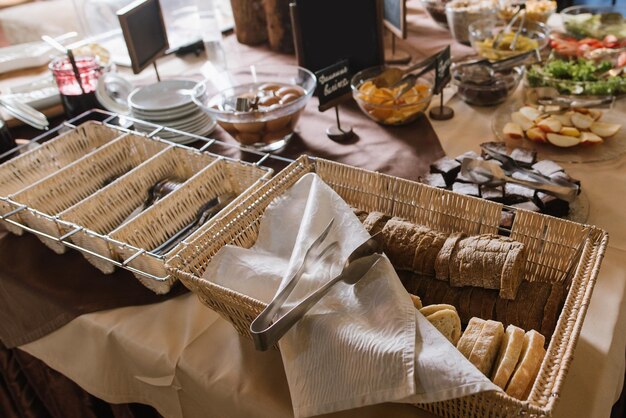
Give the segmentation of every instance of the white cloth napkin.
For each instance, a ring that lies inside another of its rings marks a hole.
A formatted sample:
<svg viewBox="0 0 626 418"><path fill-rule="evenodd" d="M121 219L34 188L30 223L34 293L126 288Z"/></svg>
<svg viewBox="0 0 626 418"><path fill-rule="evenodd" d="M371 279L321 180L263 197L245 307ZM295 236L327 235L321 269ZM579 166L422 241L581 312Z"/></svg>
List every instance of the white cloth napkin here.
<svg viewBox="0 0 626 418"><path fill-rule="evenodd" d="M388 259L384 257L354 286L340 282L292 328L279 342L295 416L305 417L384 402L436 402L488 390L499 390L467 360L415 308ZM306 272L288 300L293 304L340 272L349 253L370 237L348 205L315 174L307 174L288 191L269 205L262 220L257 241L250 250L228 245L219 251L207 268L204 277L220 285L269 303L278 290L297 268L306 250L334 216L335 224L325 243L338 242L339 246L327 272Z"/></svg>

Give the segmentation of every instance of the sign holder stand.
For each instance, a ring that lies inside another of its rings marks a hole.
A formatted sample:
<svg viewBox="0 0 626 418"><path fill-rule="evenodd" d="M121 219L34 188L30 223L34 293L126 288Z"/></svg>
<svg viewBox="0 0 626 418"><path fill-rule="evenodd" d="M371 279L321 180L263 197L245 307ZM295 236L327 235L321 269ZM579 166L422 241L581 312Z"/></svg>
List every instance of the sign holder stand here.
<svg viewBox="0 0 626 418"><path fill-rule="evenodd" d="M334 106L335 110L336 120L336 126L334 125L329 126L326 130L327 135L332 141L342 142L348 139L354 135L353 127L348 125L347 129L341 127L340 119L339 114L339 103Z"/></svg>
<svg viewBox="0 0 626 418"><path fill-rule="evenodd" d="M156 62L156 60L152 63L156 75L157 81L160 82L161 80L158 70Z"/></svg>
<svg viewBox="0 0 626 418"><path fill-rule="evenodd" d="M401 49L396 49L396 36L392 31L388 31L391 35L391 48L385 48L385 63L392 64L408 64L411 60L412 56L408 52Z"/></svg>
<svg viewBox="0 0 626 418"><path fill-rule="evenodd" d="M449 46L439 53L435 62L435 80L434 93L440 95L440 102L438 107L432 108L429 112L429 116L434 120L442 121L452 119L454 116L454 112L452 108L444 105L444 87L450 82L451 78L450 68L451 66L451 57L450 46Z"/></svg>

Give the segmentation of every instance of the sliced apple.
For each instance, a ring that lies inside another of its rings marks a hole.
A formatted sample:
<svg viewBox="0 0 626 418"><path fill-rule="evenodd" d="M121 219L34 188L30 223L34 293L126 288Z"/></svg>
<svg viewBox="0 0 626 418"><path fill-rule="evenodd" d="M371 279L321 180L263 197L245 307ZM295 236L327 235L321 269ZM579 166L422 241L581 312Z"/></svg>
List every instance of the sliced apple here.
<svg viewBox="0 0 626 418"><path fill-rule="evenodd" d="M526 133L527 138L532 141L535 142L540 142L544 143L548 141L547 140L546 134L543 130L538 127L534 127L530 128Z"/></svg>
<svg viewBox="0 0 626 418"><path fill-rule="evenodd" d="M512 123L513 122L522 128L523 132L529 129L533 126L533 120L528 118L525 116L520 112L515 112L511 114Z"/></svg>
<svg viewBox="0 0 626 418"><path fill-rule="evenodd" d="M553 117L561 122L562 126L567 127L572 127L573 125L571 120L571 116L568 114L556 114L551 117Z"/></svg>
<svg viewBox="0 0 626 418"><path fill-rule="evenodd" d="M589 116L590 116L596 121L600 120L602 116L602 111L597 109L589 109Z"/></svg>
<svg viewBox="0 0 626 418"><path fill-rule="evenodd" d="M617 124L613 124L600 122L594 122L590 128L591 132L601 137L605 138L610 137L616 134L620 129L621 125Z"/></svg>
<svg viewBox="0 0 626 418"><path fill-rule="evenodd" d="M580 130L588 130L594 122L594 120L591 116L577 112L576 112L571 115L571 119L574 126Z"/></svg>
<svg viewBox="0 0 626 418"><path fill-rule="evenodd" d="M543 114L537 108L529 106L525 106L521 108L520 107L519 112L531 121L533 121L540 117Z"/></svg>
<svg viewBox="0 0 626 418"><path fill-rule="evenodd" d="M565 127L567 126L561 128L560 134L568 136L580 137L581 133L577 128L573 127Z"/></svg>
<svg viewBox="0 0 626 418"><path fill-rule="evenodd" d="M578 145L581 141L579 137L568 136L559 134L551 133L547 133L547 141L556 146L565 148L574 146Z"/></svg>
<svg viewBox="0 0 626 418"><path fill-rule="evenodd" d="M558 133L561 131L562 125L560 121L553 117L548 118L540 121L537 125L538 127L547 133Z"/></svg>
<svg viewBox="0 0 626 418"><path fill-rule="evenodd" d="M603 142L604 142L603 138L591 132L586 132L586 131L581 133L580 137L581 141L581 144L588 145L592 145L599 144Z"/></svg>
<svg viewBox="0 0 626 418"><path fill-rule="evenodd" d="M509 122L504 126L503 131L504 135L512 139L522 139L524 136L524 131L523 131L521 126L513 122Z"/></svg>

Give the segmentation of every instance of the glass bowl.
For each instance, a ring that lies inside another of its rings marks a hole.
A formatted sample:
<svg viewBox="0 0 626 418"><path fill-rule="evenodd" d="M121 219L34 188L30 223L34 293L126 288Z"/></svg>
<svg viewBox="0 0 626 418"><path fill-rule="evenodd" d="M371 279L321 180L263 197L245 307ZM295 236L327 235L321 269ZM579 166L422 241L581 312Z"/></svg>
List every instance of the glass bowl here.
<svg viewBox="0 0 626 418"><path fill-rule="evenodd" d="M542 23L546 23L552 14L556 11L557 5L557 1L547 0L529 0L525 2L526 18L529 20ZM519 9L521 2L514 0L515 1L505 0L500 0L499 4L498 17L504 20L509 21Z"/></svg>
<svg viewBox="0 0 626 418"><path fill-rule="evenodd" d="M471 41L468 27L474 22L490 17L495 18L497 11L497 3L493 0L475 0L471 1L465 0L452 0L446 4L445 8L448 25L452 34L456 41L469 46Z"/></svg>
<svg viewBox="0 0 626 418"><path fill-rule="evenodd" d="M491 82L487 83L475 83L467 80L461 67L457 64L452 66L452 81L457 87L457 94L466 102L473 105L482 106L491 106L499 104L505 101L518 86L524 74L524 67L515 67L509 70L495 72Z"/></svg>
<svg viewBox="0 0 626 418"><path fill-rule="evenodd" d="M588 37L601 39L608 35L613 35L618 38L622 38L626 37L626 22L623 17L624 7L612 6L579 6L567 7L561 11L561 15L564 26L569 35L579 38L583 38Z"/></svg>
<svg viewBox="0 0 626 418"><path fill-rule="evenodd" d="M543 49L548 45L549 39L549 28L545 25L541 23L529 21L524 22L514 50L510 50L509 46L515 34L522 23L521 18L512 26L511 32L502 35L499 48L493 48L493 43L495 38L501 31L505 29L507 21L493 18L488 18L472 23L469 27L469 35L471 44L478 54L490 60L499 60L515 56L533 49Z"/></svg>
<svg viewBox="0 0 626 418"><path fill-rule="evenodd" d="M254 147L263 152L275 151L284 147L292 136L298 120L314 92L317 83L314 74L302 67L285 65L254 65L222 72L198 84L197 89L206 88L206 96L198 98L194 97L194 102L215 119L219 125L241 144ZM253 108L237 110L237 99L251 103Z"/></svg>
<svg viewBox="0 0 626 418"><path fill-rule="evenodd" d="M446 4L451 0L421 0L421 4L426 10L432 19L441 27L448 28L448 23L445 10Z"/></svg>
<svg viewBox="0 0 626 418"><path fill-rule="evenodd" d="M417 80L415 86L401 96L396 98L402 87L402 85L394 89L382 88L377 88L370 81L388 67L378 66L363 70L354 75L351 81L353 96L360 108L369 118L383 125L404 125L416 120L428 107L432 98L432 82L429 76L422 77Z"/></svg>
<svg viewBox="0 0 626 418"><path fill-rule="evenodd" d="M608 80L590 81L578 81L556 78L543 72L542 66L534 65L526 73L526 85L533 88L540 87L551 87L556 88L559 93L565 95L603 96L609 95L618 96L622 95L626 93L626 78L622 77L615 77Z"/></svg>

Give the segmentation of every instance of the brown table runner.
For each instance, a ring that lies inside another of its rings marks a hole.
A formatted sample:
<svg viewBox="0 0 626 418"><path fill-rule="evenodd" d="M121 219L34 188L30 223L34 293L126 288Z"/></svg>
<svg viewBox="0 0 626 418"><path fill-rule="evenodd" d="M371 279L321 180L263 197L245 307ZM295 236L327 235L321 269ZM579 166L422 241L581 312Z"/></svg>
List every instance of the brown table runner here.
<svg viewBox="0 0 626 418"><path fill-rule="evenodd" d="M88 263L78 251L69 251L63 255L56 255L30 233L20 237L7 233L0 241L0 341L9 348L24 344L39 338L57 329L81 314L118 307L156 303L181 294L187 290L181 285L175 286L169 294L163 296L157 295L146 288L128 271L120 270L110 275L104 275Z"/></svg>

